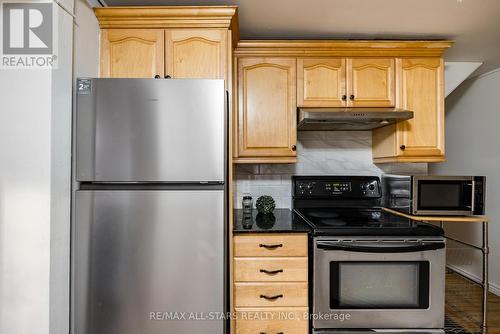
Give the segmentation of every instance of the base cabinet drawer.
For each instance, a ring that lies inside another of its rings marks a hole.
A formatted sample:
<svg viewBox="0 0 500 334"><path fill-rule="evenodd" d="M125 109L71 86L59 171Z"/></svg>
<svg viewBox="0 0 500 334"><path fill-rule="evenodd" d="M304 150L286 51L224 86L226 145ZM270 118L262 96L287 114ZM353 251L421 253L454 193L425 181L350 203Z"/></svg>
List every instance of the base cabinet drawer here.
<svg viewBox="0 0 500 334"><path fill-rule="evenodd" d="M248 258L243 257L234 259L234 273L236 282L285 282L289 281L298 282L307 282L308 278L308 261L307 257L275 257Z"/></svg>
<svg viewBox="0 0 500 334"><path fill-rule="evenodd" d="M308 309L304 307L302 308L266 308L244 309L237 309L237 319L235 323L236 330L236 334L276 334L280 333L287 334L308 334Z"/></svg>
<svg viewBox="0 0 500 334"><path fill-rule="evenodd" d="M253 283L235 283L234 288L234 295L235 307L281 307L285 306L289 307L306 306L308 305L308 282L292 283L288 282L272 283Z"/></svg>
<svg viewBox="0 0 500 334"><path fill-rule="evenodd" d="M308 251L307 244L307 234L258 234L244 235L236 235L234 238L234 256L237 257L271 257L292 256L302 257L307 256Z"/></svg>

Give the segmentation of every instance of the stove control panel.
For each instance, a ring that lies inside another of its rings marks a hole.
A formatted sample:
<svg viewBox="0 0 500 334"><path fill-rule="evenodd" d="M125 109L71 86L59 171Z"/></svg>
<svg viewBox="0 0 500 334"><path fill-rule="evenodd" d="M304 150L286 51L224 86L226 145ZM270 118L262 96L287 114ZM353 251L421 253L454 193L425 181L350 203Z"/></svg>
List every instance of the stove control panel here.
<svg viewBox="0 0 500 334"><path fill-rule="evenodd" d="M293 176L293 194L295 198L301 198L305 199L310 198L357 198L361 199L366 198L379 198L381 195L380 184L380 180L378 177L352 176L349 177L345 176L317 177L307 176Z"/></svg>

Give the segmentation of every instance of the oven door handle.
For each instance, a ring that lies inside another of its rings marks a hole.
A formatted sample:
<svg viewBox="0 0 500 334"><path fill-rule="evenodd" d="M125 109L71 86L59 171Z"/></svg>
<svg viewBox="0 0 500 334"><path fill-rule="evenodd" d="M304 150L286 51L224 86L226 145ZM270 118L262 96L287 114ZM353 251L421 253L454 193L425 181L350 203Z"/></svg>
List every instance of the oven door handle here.
<svg viewBox="0 0 500 334"><path fill-rule="evenodd" d="M335 243L321 242L317 242L317 248L324 250L337 250L354 252L375 253L401 253L420 252L425 251L436 250L445 248L445 243L438 242L434 243L422 244L406 246L385 246L381 247L375 246L366 246L357 244Z"/></svg>

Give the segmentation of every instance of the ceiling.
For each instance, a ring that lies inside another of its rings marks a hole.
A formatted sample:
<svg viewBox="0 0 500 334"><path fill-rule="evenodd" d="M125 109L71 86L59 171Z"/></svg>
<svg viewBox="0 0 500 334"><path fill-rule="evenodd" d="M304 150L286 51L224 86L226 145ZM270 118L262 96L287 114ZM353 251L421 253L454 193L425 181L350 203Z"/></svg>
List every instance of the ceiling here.
<svg viewBox="0 0 500 334"><path fill-rule="evenodd" d="M130 5L204 5L231 4L239 6L240 33L242 39L378 39L451 39L457 43L445 54L446 61L479 61L484 63L474 74L480 74L500 67L500 0L200 0L196 1L176 0L104 0L109 6Z"/></svg>

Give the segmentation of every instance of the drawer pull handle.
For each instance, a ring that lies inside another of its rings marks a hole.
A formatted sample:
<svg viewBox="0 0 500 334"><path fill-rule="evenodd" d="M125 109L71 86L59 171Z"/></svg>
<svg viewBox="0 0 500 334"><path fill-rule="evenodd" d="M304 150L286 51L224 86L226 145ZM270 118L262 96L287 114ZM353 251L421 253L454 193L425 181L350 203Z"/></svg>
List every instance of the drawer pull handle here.
<svg viewBox="0 0 500 334"><path fill-rule="evenodd" d="M278 332L275 334L284 334L284 332ZM268 334L265 332L260 332L260 334Z"/></svg>
<svg viewBox="0 0 500 334"><path fill-rule="evenodd" d="M283 247L283 244L273 244L269 245L265 244L259 244L259 247L269 249L274 249L278 248Z"/></svg>
<svg viewBox="0 0 500 334"><path fill-rule="evenodd" d="M279 295L272 296L260 295L260 299L261 298L268 300L276 300L280 298L283 298L283 294L279 294Z"/></svg>
<svg viewBox="0 0 500 334"><path fill-rule="evenodd" d="M274 275L280 273L284 272L283 271L283 269L273 270L260 269L260 272L263 273L270 275Z"/></svg>

